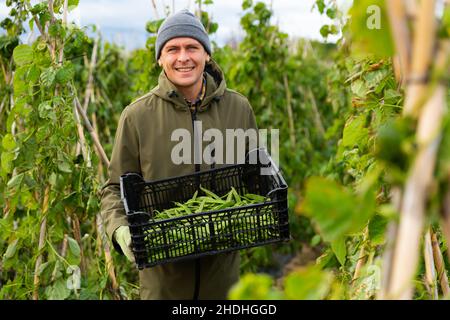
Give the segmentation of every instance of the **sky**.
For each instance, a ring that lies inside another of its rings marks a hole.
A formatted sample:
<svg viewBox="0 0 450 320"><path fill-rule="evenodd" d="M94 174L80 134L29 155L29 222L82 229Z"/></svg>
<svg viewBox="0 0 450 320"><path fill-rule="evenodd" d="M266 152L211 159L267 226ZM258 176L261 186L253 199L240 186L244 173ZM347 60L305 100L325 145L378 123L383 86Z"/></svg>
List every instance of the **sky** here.
<svg viewBox="0 0 450 320"><path fill-rule="evenodd" d="M70 13L69 20L75 22L81 26L93 24L99 29L104 39L117 43L131 50L138 47L143 47L148 36L145 30L145 26L148 21L156 18L156 14L152 4L152 0L80 0L77 8ZM272 4L274 14L273 23L277 24L282 31L287 33L291 37L300 37L312 39L323 40L319 32L321 25L330 22L328 18L320 15L316 9L312 10L315 0L261 0L268 5ZM241 8L242 0L214 0L214 5L203 7L219 25L218 31L210 38L220 46L224 45L231 37L243 37L239 22L244 13ZM192 12L195 8L195 0L155 0L159 17L165 17L165 7L177 11L188 7ZM4 18L9 11L4 1L0 0L0 19ZM339 4L347 5L351 0L339 0Z"/></svg>

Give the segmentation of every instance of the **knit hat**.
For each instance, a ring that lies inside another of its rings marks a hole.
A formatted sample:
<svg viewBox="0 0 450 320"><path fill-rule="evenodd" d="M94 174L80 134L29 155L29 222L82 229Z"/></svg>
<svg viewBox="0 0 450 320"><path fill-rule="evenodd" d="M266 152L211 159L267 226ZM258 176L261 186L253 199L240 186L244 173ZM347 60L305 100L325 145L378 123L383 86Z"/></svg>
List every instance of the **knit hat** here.
<svg viewBox="0 0 450 320"><path fill-rule="evenodd" d="M201 43L208 54L211 55L211 47L208 35L204 27L199 19L186 9L184 9L168 17L161 25L158 31L156 42L156 60L160 58L161 51L165 44L171 39L179 37L189 37L195 39Z"/></svg>

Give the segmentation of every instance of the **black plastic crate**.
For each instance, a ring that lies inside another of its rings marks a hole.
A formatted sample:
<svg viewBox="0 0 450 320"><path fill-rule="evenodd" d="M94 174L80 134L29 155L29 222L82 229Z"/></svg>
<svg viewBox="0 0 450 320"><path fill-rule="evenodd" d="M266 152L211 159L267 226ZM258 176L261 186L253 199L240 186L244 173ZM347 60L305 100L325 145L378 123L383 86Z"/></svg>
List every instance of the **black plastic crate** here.
<svg viewBox="0 0 450 320"><path fill-rule="evenodd" d="M140 174L130 173L121 176L120 182L122 197L129 224L132 240L132 249L139 269L175 261L220 253L289 240L290 236L288 217L287 186L284 179L270 157L264 149L253 151L258 153L258 163L233 165L157 181L144 181ZM196 191L201 194L200 185L220 196L224 195L233 187L241 194L250 193L266 196L266 201L262 203L193 214L169 219L157 220L152 219L153 210L159 211L173 207L175 201L182 203L190 199ZM271 173L261 175L261 168Z"/></svg>

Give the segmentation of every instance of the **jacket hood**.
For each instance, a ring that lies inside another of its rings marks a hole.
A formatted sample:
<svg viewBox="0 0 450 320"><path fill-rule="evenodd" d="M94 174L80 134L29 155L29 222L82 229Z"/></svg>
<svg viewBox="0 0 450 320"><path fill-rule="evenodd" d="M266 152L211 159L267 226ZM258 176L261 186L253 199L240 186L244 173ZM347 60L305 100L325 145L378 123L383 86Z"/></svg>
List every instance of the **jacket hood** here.
<svg viewBox="0 0 450 320"><path fill-rule="evenodd" d="M200 112L206 110L212 100L218 101L223 95L226 88L226 84L223 73L217 63L212 58L205 66L204 72L206 75L206 91L205 96L198 110ZM151 92L157 96L173 104L175 108L186 110L188 107L182 95L171 81L167 77L163 69L159 75L158 86L154 88Z"/></svg>

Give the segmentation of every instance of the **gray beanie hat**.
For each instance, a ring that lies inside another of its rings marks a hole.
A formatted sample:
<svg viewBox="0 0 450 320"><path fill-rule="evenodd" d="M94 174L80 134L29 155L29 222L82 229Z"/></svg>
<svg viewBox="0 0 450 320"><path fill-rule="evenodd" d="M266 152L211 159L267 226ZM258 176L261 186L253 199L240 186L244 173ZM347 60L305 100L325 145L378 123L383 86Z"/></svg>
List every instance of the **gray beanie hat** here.
<svg viewBox="0 0 450 320"><path fill-rule="evenodd" d="M167 41L179 37L187 37L194 38L202 44L206 52L211 56L211 47L208 35L204 27L199 19L186 9L184 9L168 17L161 25L158 31L156 42L156 60L160 58L161 51Z"/></svg>

